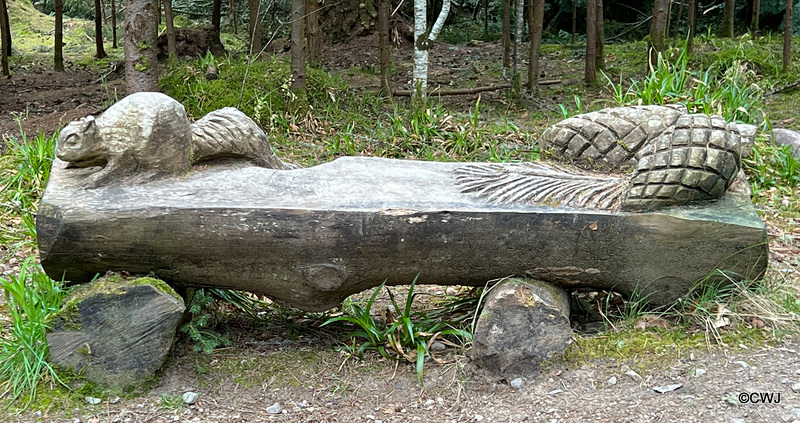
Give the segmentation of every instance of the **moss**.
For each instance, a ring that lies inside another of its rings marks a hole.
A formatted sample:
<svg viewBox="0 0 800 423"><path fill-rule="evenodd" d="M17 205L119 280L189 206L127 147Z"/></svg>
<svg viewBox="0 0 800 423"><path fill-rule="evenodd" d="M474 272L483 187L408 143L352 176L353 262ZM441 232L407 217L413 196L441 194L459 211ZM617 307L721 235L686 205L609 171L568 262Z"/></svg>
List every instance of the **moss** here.
<svg viewBox="0 0 800 423"><path fill-rule="evenodd" d="M141 72L145 72L150 66L149 60L144 56L141 56L140 58L134 65L135 70Z"/></svg>

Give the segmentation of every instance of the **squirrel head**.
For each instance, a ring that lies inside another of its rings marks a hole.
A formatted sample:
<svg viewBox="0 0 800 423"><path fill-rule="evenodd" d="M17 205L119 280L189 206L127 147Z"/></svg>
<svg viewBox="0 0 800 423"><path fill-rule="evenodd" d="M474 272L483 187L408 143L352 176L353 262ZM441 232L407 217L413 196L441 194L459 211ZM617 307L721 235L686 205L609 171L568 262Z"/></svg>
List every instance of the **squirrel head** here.
<svg viewBox="0 0 800 423"><path fill-rule="evenodd" d="M96 121L93 116L88 116L69 123L60 133L57 142L56 154L58 158L64 161L72 163L87 161L92 161L100 152L96 151L97 139L97 130Z"/></svg>

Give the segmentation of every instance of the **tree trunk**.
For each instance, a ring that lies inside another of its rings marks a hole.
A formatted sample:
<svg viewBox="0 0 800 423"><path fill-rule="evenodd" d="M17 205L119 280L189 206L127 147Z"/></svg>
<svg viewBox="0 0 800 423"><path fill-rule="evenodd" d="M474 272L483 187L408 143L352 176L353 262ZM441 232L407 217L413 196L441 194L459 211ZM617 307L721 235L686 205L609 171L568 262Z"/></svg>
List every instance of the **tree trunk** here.
<svg viewBox="0 0 800 423"><path fill-rule="evenodd" d="M102 59L108 56L104 50L102 28L101 7L100 0L94 0L95 10L95 25L96 47L96 55L97 59Z"/></svg>
<svg viewBox="0 0 800 423"><path fill-rule="evenodd" d="M176 52L176 38L174 24L174 17L172 7L172 0L163 0L164 4L164 8L166 27L168 50L168 56L171 58L175 56Z"/></svg>
<svg viewBox="0 0 800 423"><path fill-rule="evenodd" d="M484 12L484 38L488 40L488 22L489 4L489 0L484 0L484 8L483 6Z"/></svg>
<svg viewBox="0 0 800 423"><path fill-rule="evenodd" d="M157 12L157 0L128 0L124 13L125 19L125 27L124 46L126 85L128 94L145 91L158 91L157 46L157 23L159 19Z"/></svg>
<svg viewBox="0 0 800 423"><path fill-rule="evenodd" d="M755 34L759 30L760 8L760 0L753 0L753 5L751 17L750 30Z"/></svg>
<svg viewBox="0 0 800 423"><path fill-rule="evenodd" d="M679 6L676 19L675 20L675 21L673 36L674 43L677 44L677 42L679 31L679 27L681 20L684 8L684 2L685 1L681 0L679 4Z"/></svg>
<svg viewBox="0 0 800 423"><path fill-rule="evenodd" d="M688 30L687 45L686 47L688 52L692 51L693 40L695 35L696 30L696 26L698 7L698 0L689 0L688 8L687 13L687 22Z"/></svg>
<svg viewBox="0 0 800 423"><path fill-rule="evenodd" d="M322 62L321 56L322 52L322 43L318 9L319 9L319 5L318 0L307 0L306 5L307 10L305 15L306 21L306 33L308 52L308 63L313 67L319 67Z"/></svg>
<svg viewBox="0 0 800 423"><path fill-rule="evenodd" d="M595 66L597 70L601 70L605 69L604 44L604 13L603 6L604 8L603 0L596 0L597 6L597 13L595 18L596 30L596 59Z"/></svg>
<svg viewBox="0 0 800 423"><path fill-rule="evenodd" d="M539 87L539 64L541 41L543 27L544 7L544 0L531 0L529 7L529 35L530 41L528 75L528 89L531 94L535 95Z"/></svg>
<svg viewBox="0 0 800 423"><path fill-rule="evenodd" d="M784 22L785 31L784 29L783 50L783 71L788 72L791 67L791 44L793 12L793 0L786 0L786 6Z"/></svg>
<svg viewBox="0 0 800 423"><path fill-rule="evenodd" d="M577 29L577 0L573 0L572 3L572 20L571 31L570 44L574 44L575 40L575 37Z"/></svg>
<svg viewBox="0 0 800 423"><path fill-rule="evenodd" d="M391 98L392 93L390 67L391 67L391 49L389 38L390 0L379 0L379 22L378 26L379 36L379 64L381 79L381 90L384 95Z"/></svg>
<svg viewBox="0 0 800 423"><path fill-rule="evenodd" d="M233 25L234 34L238 34L238 29L236 13L235 0L230 0L230 12L231 18Z"/></svg>
<svg viewBox="0 0 800 423"><path fill-rule="evenodd" d="M114 49L118 48L117 31L117 19L116 0L111 0L111 10L112 32L112 46Z"/></svg>
<svg viewBox="0 0 800 423"><path fill-rule="evenodd" d="M260 0L248 0L249 12L249 29L248 29L250 37L250 54L253 56L259 55L261 50L261 32L260 9Z"/></svg>
<svg viewBox="0 0 800 423"><path fill-rule="evenodd" d="M426 0L415 0L414 5L414 13L415 17L414 28L414 37L415 41L414 48L414 72L413 72L415 96L416 100L424 99L426 95L428 66L428 53L433 44L433 42L442 28L449 12L450 4L450 0L444 0L442 3L442 8L429 33L426 30L427 23L426 18Z"/></svg>
<svg viewBox="0 0 800 423"><path fill-rule="evenodd" d="M2 63L2 69L3 75L10 77L10 72L8 60L8 53L9 49L7 47L11 44L10 33L8 30L10 24L7 12L7 4L6 0L0 0L0 45L1 43L0 50L3 50L0 54L0 60Z"/></svg>
<svg viewBox="0 0 800 423"><path fill-rule="evenodd" d="M650 34L650 42L648 60L648 71L651 71L657 66L660 54L662 57L666 50L666 32L667 16L669 5L669 0L655 0L653 7L653 16L651 21Z"/></svg>
<svg viewBox="0 0 800 423"><path fill-rule="evenodd" d="M498 283L488 293L481 313L477 320L472 348L472 357L478 365L509 380L520 377L533 378L540 374L542 363L563 353L572 342L574 334L569 322L570 308L570 297L562 288L539 280L527 278L510 278Z"/></svg>
<svg viewBox="0 0 800 423"><path fill-rule="evenodd" d="M586 23L586 43L585 66L585 80L587 84L593 84L596 80L597 39L597 16L597 5L596 0L587 0Z"/></svg>
<svg viewBox="0 0 800 423"><path fill-rule="evenodd" d="M212 12L211 23L213 30L213 35L217 38L219 38L221 28L221 0L212 0Z"/></svg>
<svg viewBox="0 0 800 423"><path fill-rule="evenodd" d="M511 48L510 25L510 20L511 0L503 0L502 32L503 46L503 67L508 68L511 63Z"/></svg>
<svg viewBox="0 0 800 423"><path fill-rule="evenodd" d="M515 32L513 52L513 75L512 82L514 87L514 91L519 95L522 81L520 69L522 62L522 43L524 20L524 4L525 0L515 0Z"/></svg>
<svg viewBox="0 0 800 423"><path fill-rule="evenodd" d="M3 18L5 21L5 25L2 36L4 36L7 42L4 42L3 44L7 57L11 57L13 55L12 50L12 40L10 28L10 21L8 13L8 0L3 0L4 7L2 9Z"/></svg>
<svg viewBox="0 0 800 423"><path fill-rule="evenodd" d="M721 37L728 38L732 38L734 35L734 22L735 4L735 0L725 0L724 4Z"/></svg>
<svg viewBox="0 0 800 423"><path fill-rule="evenodd" d="M304 41L305 5L307 0L292 0L291 5L292 9L291 16L291 72L292 78L291 89L294 91L305 88L306 60Z"/></svg>
<svg viewBox="0 0 800 423"><path fill-rule="evenodd" d="M63 53L63 0L54 0L55 33L54 36L54 67L55 71L64 72Z"/></svg>

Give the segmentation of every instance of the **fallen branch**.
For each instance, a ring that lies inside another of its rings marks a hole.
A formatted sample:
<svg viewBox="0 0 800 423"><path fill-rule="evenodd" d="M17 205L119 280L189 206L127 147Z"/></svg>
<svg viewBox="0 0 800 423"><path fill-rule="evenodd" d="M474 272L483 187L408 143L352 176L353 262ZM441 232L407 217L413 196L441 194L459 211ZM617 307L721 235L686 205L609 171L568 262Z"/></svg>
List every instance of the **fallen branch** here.
<svg viewBox="0 0 800 423"><path fill-rule="evenodd" d="M499 85L495 85L461 89L457 89L442 91L435 90L429 93L429 96L439 96L462 95L477 94L482 92L502 90L511 88L512 84L501 84ZM414 92L413 90L392 90L392 96L412 96ZM539 86L560 84L562 80L544 80L539 82Z"/></svg>
<svg viewBox="0 0 800 423"><path fill-rule="evenodd" d="M769 96L781 92L800 86L800 80L798 80L792 83L775 89L765 94L765 96Z"/></svg>

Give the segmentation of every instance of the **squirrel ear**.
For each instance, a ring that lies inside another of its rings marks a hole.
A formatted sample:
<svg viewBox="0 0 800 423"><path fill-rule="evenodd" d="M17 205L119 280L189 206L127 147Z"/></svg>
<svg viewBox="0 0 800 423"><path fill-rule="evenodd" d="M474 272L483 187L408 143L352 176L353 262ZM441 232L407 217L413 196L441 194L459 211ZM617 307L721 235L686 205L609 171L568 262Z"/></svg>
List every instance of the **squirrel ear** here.
<svg viewBox="0 0 800 423"><path fill-rule="evenodd" d="M85 131L87 130L94 129L96 126L96 122L94 116L91 116L91 115L84 118L83 127L82 129Z"/></svg>

